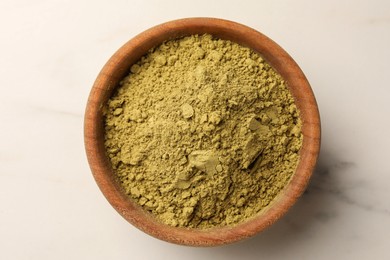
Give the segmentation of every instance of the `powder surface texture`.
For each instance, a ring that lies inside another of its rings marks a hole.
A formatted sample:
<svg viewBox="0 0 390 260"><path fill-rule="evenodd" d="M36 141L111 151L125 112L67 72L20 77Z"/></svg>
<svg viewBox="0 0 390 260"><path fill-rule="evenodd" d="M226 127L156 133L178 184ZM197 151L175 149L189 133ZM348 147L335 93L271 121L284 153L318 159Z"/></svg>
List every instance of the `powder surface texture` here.
<svg viewBox="0 0 390 260"><path fill-rule="evenodd" d="M251 218L267 207L288 183L297 166L302 142L301 123L298 110L284 80L261 56L247 48L226 40L216 39L209 35L194 35L180 39L168 41L150 51L131 67L131 72L122 82L104 108L105 128L105 147L113 168L126 193L146 210L152 213L160 221L168 225L195 228L209 228L236 224Z"/></svg>

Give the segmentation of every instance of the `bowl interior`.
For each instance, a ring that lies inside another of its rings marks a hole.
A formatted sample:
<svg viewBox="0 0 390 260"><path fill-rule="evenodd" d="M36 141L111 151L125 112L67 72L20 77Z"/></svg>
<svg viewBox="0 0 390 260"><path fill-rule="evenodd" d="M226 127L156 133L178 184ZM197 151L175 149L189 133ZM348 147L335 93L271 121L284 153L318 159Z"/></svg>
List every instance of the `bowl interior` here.
<svg viewBox="0 0 390 260"><path fill-rule="evenodd" d="M199 246L214 246L233 242L253 235L269 226L286 213L305 189L314 169L320 146L320 123L317 105L312 91L308 82L303 73L291 57L280 47L274 42L262 34L246 26L229 21L210 18L190 18L170 22L154 27L140 34L128 42L115 53L104 67L98 76L91 91L87 106L85 117L85 143L88 160L93 174L100 189L114 208L128 221L148 234L163 240L179 244ZM250 48L259 53L277 71L281 74L293 96L300 113L302 124L303 143L300 152L300 160L296 171L289 183L268 207L255 217L235 226L202 230L170 227L161 223L125 195L115 176L105 152L104 141L104 130L102 108L120 82L129 72L131 66L136 62L150 49L168 40L196 34L206 34L210 34L218 38L229 40Z"/></svg>

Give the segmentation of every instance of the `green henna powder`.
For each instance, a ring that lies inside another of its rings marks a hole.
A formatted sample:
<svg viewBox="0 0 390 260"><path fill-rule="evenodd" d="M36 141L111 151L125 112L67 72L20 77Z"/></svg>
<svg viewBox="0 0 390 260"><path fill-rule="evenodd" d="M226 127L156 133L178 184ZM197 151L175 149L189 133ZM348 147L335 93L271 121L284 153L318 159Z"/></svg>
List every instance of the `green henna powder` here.
<svg viewBox="0 0 390 260"><path fill-rule="evenodd" d="M194 36L168 41L153 49L132 66L130 74L124 79L104 108L105 124L105 146L113 168L124 190L129 196L163 223L173 226L196 228L208 228L237 224L254 216L269 205L287 184L295 171L299 160L298 153L302 144L301 123L298 110L284 80L261 56L249 49L227 40L216 39L209 35Z"/></svg>

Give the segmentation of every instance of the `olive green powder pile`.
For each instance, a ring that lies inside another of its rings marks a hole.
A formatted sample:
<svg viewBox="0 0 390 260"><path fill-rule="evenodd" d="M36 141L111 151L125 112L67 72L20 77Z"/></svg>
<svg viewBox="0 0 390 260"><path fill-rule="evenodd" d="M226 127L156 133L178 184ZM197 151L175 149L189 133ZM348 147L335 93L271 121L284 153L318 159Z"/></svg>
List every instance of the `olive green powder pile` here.
<svg viewBox="0 0 390 260"><path fill-rule="evenodd" d="M302 141L301 124L297 108L284 80L256 52L229 41L216 39L209 35L193 36L166 42L150 51L136 64L131 67L131 73L122 82L105 107L105 144L109 158L121 184L129 196L164 223L173 226L204 228L233 225L252 217L270 204L289 181L297 166Z"/></svg>

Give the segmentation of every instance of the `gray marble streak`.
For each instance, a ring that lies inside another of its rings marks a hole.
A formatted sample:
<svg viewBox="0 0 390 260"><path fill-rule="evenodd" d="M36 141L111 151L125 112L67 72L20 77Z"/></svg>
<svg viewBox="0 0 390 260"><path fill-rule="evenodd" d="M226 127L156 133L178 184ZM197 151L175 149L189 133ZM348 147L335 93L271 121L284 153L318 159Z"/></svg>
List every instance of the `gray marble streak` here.
<svg viewBox="0 0 390 260"><path fill-rule="evenodd" d="M349 195L348 194L348 189L360 187L361 188L368 192L370 187L364 182L357 183L353 180L349 180L350 183L346 184L338 182L338 176L341 175L347 171L353 171L357 168L357 164L354 162L331 158L331 157L324 158L320 156L316 169L309 186L305 193L305 196L309 196L314 191L327 193L333 196L338 200L344 203L357 207L362 210L376 212L390 217L390 209L386 208L382 208L375 206L375 202L373 201L369 204L359 201L359 198L355 198ZM351 187L347 187L348 185L352 185Z"/></svg>
<svg viewBox="0 0 390 260"><path fill-rule="evenodd" d="M31 109L37 111L35 112L41 113L57 115L61 115L68 116L76 118L81 118L83 115L81 113L77 113L65 110L54 108L47 107L41 106L30 105L30 107Z"/></svg>

